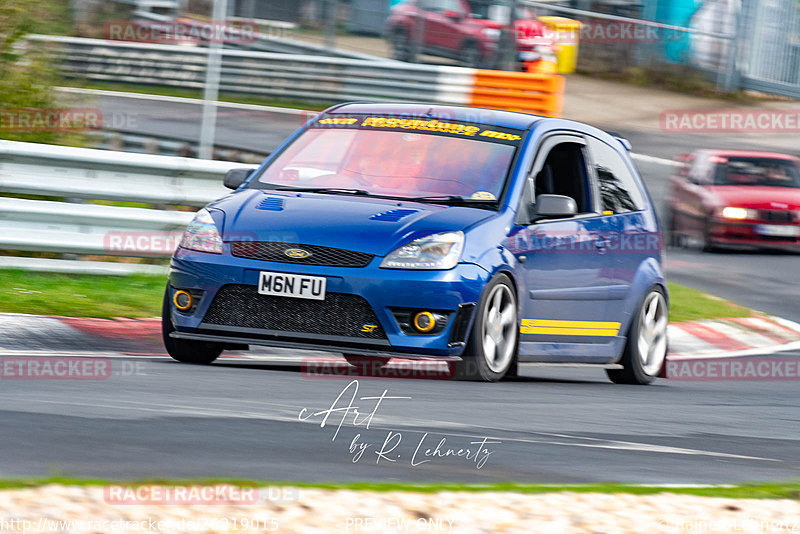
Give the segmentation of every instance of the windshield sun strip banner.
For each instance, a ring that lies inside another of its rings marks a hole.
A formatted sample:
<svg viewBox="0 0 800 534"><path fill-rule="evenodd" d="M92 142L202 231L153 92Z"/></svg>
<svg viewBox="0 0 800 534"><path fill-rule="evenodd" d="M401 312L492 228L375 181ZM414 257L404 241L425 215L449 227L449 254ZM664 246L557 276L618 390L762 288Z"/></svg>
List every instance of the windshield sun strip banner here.
<svg viewBox="0 0 800 534"><path fill-rule="evenodd" d="M522 130L482 124L425 117L421 118L404 116L336 114L320 117L308 127L316 129L333 129L337 128L382 131L415 132L461 138L469 138L484 141L519 146L524 137L526 132Z"/></svg>

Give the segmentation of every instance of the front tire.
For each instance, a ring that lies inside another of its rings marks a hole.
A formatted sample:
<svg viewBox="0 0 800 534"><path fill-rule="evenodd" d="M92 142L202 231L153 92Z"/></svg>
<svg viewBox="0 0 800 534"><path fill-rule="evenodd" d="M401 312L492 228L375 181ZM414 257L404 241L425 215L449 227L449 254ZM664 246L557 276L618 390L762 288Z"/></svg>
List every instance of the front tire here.
<svg viewBox="0 0 800 534"><path fill-rule="evenodd" d="M624 369L606 369L607 375L612 382L619 384L631 384L646 385L652 383L659 374L665 361L667 353L667 338L668 310L664 293L660 287L653 287L647 294L632 320L623 356L620 362Z"/></svg>
<svg viewBox="0 0 800 534"><path fill-rule="evenodd" d="M221 344L208 342L177 339L170 336L175 330L171 317L171 303L169 287L166 288L162 308L162 336L165 348L170 356L177 361L185 363L204 364L209 364L219 357L223 349Z"/></svg>
<svg viewBox="0 0 800 534"><path fill-rule="evenodd" d="M390 41L393 58L399 61L412 63L416 61L412 43L408 33L403 28L399 28L392 31Z"/></svg>
<svg viewBox="0 0 800 534"><path fill-rule="evenodd" d="M510 372L515 373L519 334L517 315L517 300L512 281L506 275L498 275L488 283L477 308L477 312L467 345L461 361L456 363L455 374L458 379L492 382L500 380Z"/></svg>
<svg viewBox="0 0 800 534"><path fill-rule="evenodd" d="M701 252L716 252L717 248L713 239L710 228L710 223L706 222L703 232L703 238L701 246Z"/></svg>

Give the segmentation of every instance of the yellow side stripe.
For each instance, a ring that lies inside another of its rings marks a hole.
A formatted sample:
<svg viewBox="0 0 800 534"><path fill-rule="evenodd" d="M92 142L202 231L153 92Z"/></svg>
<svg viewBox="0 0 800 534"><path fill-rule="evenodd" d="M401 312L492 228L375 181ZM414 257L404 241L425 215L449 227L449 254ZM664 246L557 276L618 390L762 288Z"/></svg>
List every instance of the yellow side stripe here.
<svg viewBox="0 0 800 534"><path fill-rule="evenodd" d="M582 328L605 329L612 329L619 330L621 323L617 322L587 321L554 320L536 319L522 319L521 324L522 327L544 327L567 328Z"/></svg>
<svg viewBox="0 0 800 534"><path fill-rule="evenodd" d="M618 335L618 329L603 329L581 328L559 328L537 327L528 327L524 326L520 329L520 333L527 334L563 335L574 336L607 336L612 337Z"/></svg>

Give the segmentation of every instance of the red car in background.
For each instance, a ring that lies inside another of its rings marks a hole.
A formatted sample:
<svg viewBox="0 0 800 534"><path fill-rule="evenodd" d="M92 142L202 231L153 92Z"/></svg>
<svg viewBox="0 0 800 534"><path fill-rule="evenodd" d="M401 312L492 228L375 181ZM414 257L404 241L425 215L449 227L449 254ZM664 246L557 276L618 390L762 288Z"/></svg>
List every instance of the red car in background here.
<svg viewBox="0 0 800 534"><path fill-rule="evenodd" d="M683 245L690 241L699 242L706 251L720 246L778 248L797 248L800 243L800 159L789 155L765 152L726 150L700 150L688 155L679 156L677 171L671 178L671 190L667 206L672 244Z"/></svg>
<svg viewBox="0 0 800 534"><path fill-rule="evenodd" d="M458 60L464 66L480 68L491 68L496 66L502 33L510 14L510 9L501 3L488 0L407 0L393 7L386 24L386 35L390 42L394 58L402 61L415 62L419 53ZM517 8L514 25L518 58L520 62L529 63L544 58L554 62L553 40L545 26L527 8Z"/></svg>

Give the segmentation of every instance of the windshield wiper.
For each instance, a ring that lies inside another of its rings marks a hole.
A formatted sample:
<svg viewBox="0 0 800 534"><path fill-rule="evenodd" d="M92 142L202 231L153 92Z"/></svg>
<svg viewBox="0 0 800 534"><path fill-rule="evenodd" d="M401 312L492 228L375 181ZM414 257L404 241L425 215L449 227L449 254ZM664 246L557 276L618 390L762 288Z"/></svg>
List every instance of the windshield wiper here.
<svg viewBox="0 0 800 534"><path fill-rule="evenodd" d="M362 189L348 188L322 187L299 187L278 185L280 186L273 186L272 189L282 191L312 192L326 194L343 194L367 196L371 194L367 191Z"/></svg>
<svg viewBox="0 0 800 534"><path fill-rule="evenodd" d="M433 195L435 196L404 197L403 200L417 202L447 204L493 204L497 202L497 200L467 198L456 195Z"/></svg>
<svg viewBox="0 0 800 534"><path fill-rule="evenodd" d="M281 185L273 185L268 187L271 189L281 191L310 192L324 194L366 196L370 197L404 201L441 204L458 205L467 205L471 204L480 205L493 205L497 203L497 200L467 198L456 195L435 195L414 197L410 197L372 193L366 190L354 188L316 187L300 187Z"/></svg>

